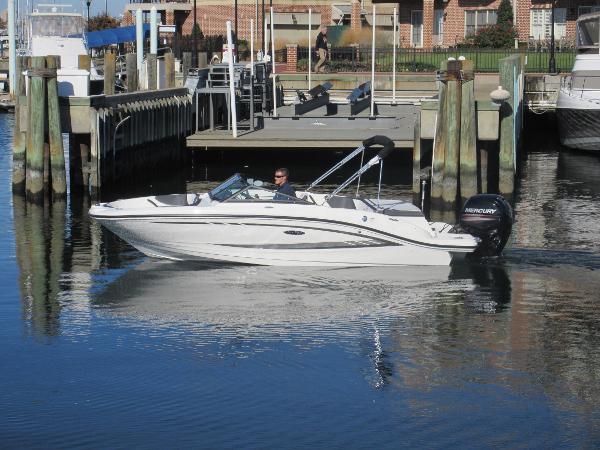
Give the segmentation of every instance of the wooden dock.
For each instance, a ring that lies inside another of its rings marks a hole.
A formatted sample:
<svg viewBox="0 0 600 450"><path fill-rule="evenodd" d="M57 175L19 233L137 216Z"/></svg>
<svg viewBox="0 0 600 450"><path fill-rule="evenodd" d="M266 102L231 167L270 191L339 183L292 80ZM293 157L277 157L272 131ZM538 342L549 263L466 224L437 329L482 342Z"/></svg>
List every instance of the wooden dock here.
<svg viewBox="0 0 600 450"><path fill-rule="evenodd" d="M267 116L256 119L264 124L264 128L249 131L249 125L246 121L239 124L238 138L233 138L231 131L226 129L200 130L187 138L187 147L195 150L205 150L229 148L246 148L255 150L279 148L294 149L345 149L358 147L363 140L378 134L384 134L395 142L396 148L413 149L414 124L420 108L411 104L394 106L388 105L379 105L379 115L375 118L370 118L368 109L352 117L347 110L349 105L341 105L336 106L336 113L328 115L325 107L316 109L310 113L299 117L293 115L293 104L278 108L278 117Z"/></svg>

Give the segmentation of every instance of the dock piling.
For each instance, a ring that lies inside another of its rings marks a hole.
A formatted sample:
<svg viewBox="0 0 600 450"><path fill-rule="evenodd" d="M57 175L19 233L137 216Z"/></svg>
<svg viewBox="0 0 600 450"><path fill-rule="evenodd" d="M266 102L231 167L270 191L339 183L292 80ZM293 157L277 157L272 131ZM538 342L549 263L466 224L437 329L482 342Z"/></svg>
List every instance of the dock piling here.
<svg viewBox="0 0 600 450"><path fill-rule="evenodd" d="M175 88L175 67L174 56L172 52L168 52L164 54L165 72L165 88Z"/></svg>
<svg viewBox="0 0 600 450"><path fill-rule="evenodd" d="M147 68L148 86L148 90L153 90L157 89L157 55L150 53L147 56Z"/></svg>
<svg viewBox="0 0 600 450"><path fill-rule="evenodd" d="M137 59L137 55L134 53L130 53L126 55L126 66L127 88L127 92L134 92L138 90L138 82Z"/></svg>
<svg viewBox="0 0 600 450"><path fill-rule="evenodd" d="M474 92L473 61L466 60L462 62L462 73L465 78L462 84L460 124L460 170L459 174L461 205L470 197L477 194L477 136L476 109Z"/></svg>
<svg viewBox="0 0 600 450"><path fill-rule="evenodd" d="M46 118L45 110L46 88L43 76L46 65L46 61L45 57L31 57L31 68L28 75L29 80L28 111L28 133L26 159L27 166L26 171L26 193L28 200L36 202L43 199L43 191L44 185L43 181L44 163L44 137Z"/></svg>
<svg viewBox="0 0 600 450"><path fill-rule="evenodd" d="M442 197L444 205L443 209L453 210L456 206L457 193L459 169L460 147L461 101L462 92L461 87L461 61L448 61L447 74L446 118L447 123L446 127L448 135L446 142Z"/></svg>
<svg viewBox="0 0 600 450"><path fill-rule="evenodd" d="M66 197L66 179L64 153L61 130L60 115L58 96L58 85L56 71L60 64L60 56L46 56L46 67L49 69L54 69L54 75L48 77L47 82L48 131L48 136L50 160L51 186L54 199Z"/></svg>
<svg viewBox="0 0 600 450"><path fill-rule="evenodd" d="M104 55L104 95L111 95L115 93L115 83L116 61L116 54L108 51Z"/></svg>
<svg viewBox="0 0 600 450"><path fill-rule="evenodd" d="M27 67L28 57L18 56L16 63L16 70L19 80L17 84L17 90L15 93L15 122L13 134L13 159L12 188L14 193L24 195L25 191L26 167L26 148L27 138L26 134L21 131L22 126L21 121L22 109L24 108L26 99L25 94L25 77L21 74Z"/></svg>

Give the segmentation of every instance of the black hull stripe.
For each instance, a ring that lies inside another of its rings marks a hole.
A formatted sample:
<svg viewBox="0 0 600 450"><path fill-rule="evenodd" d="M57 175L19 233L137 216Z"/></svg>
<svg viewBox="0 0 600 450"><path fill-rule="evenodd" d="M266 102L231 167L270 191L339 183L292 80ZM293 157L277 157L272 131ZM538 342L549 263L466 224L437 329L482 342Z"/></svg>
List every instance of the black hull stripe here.
<svg viewBox="0 0 600 450"><path fill-rule="evenodd" d="M115 221L126 219L165 219L169 218L178 219L178 218L211 220L212 219L233 219L237 220L250 219L266 219L289 220L303 221L333 224L343 226L349 226L357 228L415 245L438 249L447 249L448 251L457 250L467 250L471 248L475 250L476 246L454 246L431 244L417 241L358 224L350 224L343 222L327 219L318 219L302 217L286 216L267 216L263 215L245 216L234 216L228 215L191 217L187 215L125 215L117 217L112 216L92 215L96 219L105 219ZM182 222L177 222L169 221L168 223L197 224L205 224L205 222L192 222L188 221ZM274 226L270 224L251 224L254 226ZM294 224L289 226L291 228L298 226ZM326 230L331 232L332 230Z"/></svg>

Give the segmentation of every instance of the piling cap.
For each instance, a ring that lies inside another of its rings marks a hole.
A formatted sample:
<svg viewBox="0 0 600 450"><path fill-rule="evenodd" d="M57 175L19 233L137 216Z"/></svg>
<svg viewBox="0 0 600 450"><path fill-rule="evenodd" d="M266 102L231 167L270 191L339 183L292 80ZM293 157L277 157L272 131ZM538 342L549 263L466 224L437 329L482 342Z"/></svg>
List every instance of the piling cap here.
<svg viewBox="0 0 600 450"><path fill-rule="evenodd" d="M506 101L510 98L510 93L501 86L498 86L498 89L495 90L490 93L490 97L493 103L497 104L501 104Z"/></svg>

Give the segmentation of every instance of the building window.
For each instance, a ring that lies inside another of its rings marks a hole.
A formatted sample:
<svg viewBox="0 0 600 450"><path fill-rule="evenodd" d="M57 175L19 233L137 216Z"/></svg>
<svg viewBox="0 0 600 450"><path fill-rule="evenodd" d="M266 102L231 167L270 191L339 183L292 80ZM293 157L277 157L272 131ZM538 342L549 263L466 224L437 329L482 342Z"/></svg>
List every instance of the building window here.
<svg viewBox="0 0 600 450"><path fill-rule="evenodd" d="M417 47L422 47L423 43L423 10L412 10L411 13L411 42L412 46Z"/></svg>
<svg viewBox="0 0 600 450"><path fill-rule="evenodd" d="M469 10L465 12L465 36L473 35L480 29L497 23L497 10Z"/></svg>
<svg viewBox="0 0 600 450"><path fill-rule="evenodd" d="M435 9L434 12L433 40L433 45L443 45L443 36L444 14L444 9Z"/></svg>
<svg viewBox="0 0 600 450"><path fill-rule="evenodd" d="M547 39L551 37L552 19L552 9L531 9L531 35L534 39L539 40ZM566 36L566 8L554 8L554 20L555 24L554 29L555 39L560 39Z"/></svg>
<svg viewBox="0 0 600 450"><path fill-rule="evenodd" d="M600 6L579 6L578 11L578 16L582 16L581 15L600 11Z"/></svg>

